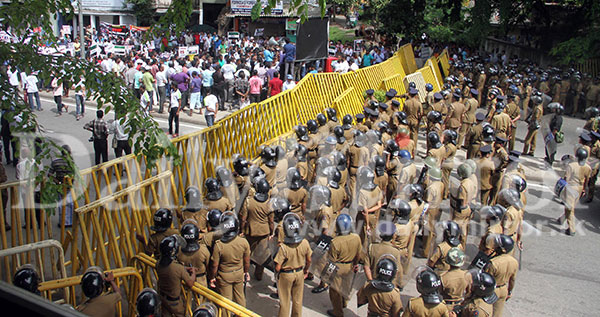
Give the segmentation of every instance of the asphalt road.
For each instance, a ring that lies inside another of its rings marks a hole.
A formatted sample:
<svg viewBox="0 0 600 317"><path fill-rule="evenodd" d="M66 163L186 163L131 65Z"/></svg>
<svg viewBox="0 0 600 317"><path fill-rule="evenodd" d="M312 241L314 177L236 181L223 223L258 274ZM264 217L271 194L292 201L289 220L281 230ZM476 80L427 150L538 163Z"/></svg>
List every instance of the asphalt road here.
<svg viewBox="0 0 600 317"><path fill-rule="evenodd" d="M525 210L525 233L521 267L512 298L505 306L505 316L585 316L596 315L600 308L597 295L600 290L600 278L596 272L598 255L600 251L600 216L597 212L600 206L597 199L589 204L581 204L576 208L577 235L573 237L566 236L560 232L561 227L551 222L563 213L563 206L553 197L553 186L563 172L556 162L553 170L543 162L544 153L543 138L539 132L535 157L522 157L528 180L528 204ZM70 144L78 167L85 168L93 165L93 152L92 143L88 142L90 132L83 130L83 125L94 118L95 105L88 105L85 119L75 121L73 101L69 99L64 100L69 107L69 114L57 117L54 103L50 95L42 96L44 111L36 112L39 121L45 129L45 135L63 144ZM248 308L264 316L274 316L278 308L278 300L270 298L270 294L276 290L273 286L274 279L271 273L267 271L261 282L253 280L248 284L247 295ZM305 283L303 316L323 316L331 306L327 293L313 294L309 291L316 286L316 281ZM558 147L557 160L564 154L572 154L584 121L565 117L563 127L565 142ZM405 287L402 293L402 299L405 306L410 297L418 296L412 272L417 267L425 264L425 259L413 258L409 272L405 274ZM203 119L199 114L180 123L181 134L189 133L204 127ZM352 297L345 312L345 316L366 316L366 306L356 309L356 296ZM467 264L476 253L479 237L473 235L468 238L467 253ZM520 122L515 149L522 150L526 129L525 122ZM443 208L442 220L449 219L447 201ZM168 123L165 118L156 118L162 128L167 129ZM419 145L419 153L424 153L424 137L422 134ZM10 165L7 170L10 179L14 179L14 169ZM457 161L464 159L464 150L457 153ZM480 224L472 223L472 233L478 228ZM109 158L114 158L114 154L109 148ZM181 114L182 120L189 115Z"/></svg>

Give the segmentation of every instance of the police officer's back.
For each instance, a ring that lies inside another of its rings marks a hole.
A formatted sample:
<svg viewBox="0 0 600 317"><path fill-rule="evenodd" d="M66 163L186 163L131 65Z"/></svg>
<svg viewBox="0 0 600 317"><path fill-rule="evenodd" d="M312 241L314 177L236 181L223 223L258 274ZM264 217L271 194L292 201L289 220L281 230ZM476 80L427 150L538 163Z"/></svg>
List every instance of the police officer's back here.
<svg viewBox="0 0 600 317"><path fill-rule="evenodd" d="M375 264L375 278L362 287L357 294L357 298L358 306L368 303L368 316L377 316L388 317L399 316L402 309L402 303L400 299L400 294L394 283L398 266L396 262L388 257L383 257Z"/></svg>

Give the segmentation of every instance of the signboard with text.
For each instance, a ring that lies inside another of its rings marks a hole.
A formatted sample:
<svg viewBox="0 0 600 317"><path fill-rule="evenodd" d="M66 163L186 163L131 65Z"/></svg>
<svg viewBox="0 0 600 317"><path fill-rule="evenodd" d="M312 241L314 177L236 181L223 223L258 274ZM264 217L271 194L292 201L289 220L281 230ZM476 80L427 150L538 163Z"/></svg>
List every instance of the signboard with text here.
<svg viewBox="0 0 600 317"><path fill-rule="evenodd" d="M251 9L255 4L257 0L230 0L231 8L231 14L238 14L247 15L251 14ZM283 3L281 0L276 3L275 7L271 11L271 15L283 15ZM263 8L267 5L268 1L266 0L261 0L262 6ZM264 15L264 11L260 13Z"/></svg>

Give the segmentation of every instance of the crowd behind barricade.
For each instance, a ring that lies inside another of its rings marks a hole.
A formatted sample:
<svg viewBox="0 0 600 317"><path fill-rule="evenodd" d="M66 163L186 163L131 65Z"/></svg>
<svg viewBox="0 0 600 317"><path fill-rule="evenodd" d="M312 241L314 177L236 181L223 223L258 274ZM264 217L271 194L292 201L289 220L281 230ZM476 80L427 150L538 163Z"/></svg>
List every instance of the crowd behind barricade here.
<svg viewBox="0 0 600 317"><path fill-rule="evenodd" d="M573 155L561 157L564 174L556 189L565 206L566 233L575 235L575 208L581 195L592 200L600 157L599 102L600 81L571 69L548 68L502 55L479 57L460 49L452 52L451 70L441 91L435 91L431 83L426 84L426 101L421 102L415 83L410 83L404 96L391 89L385 93L385 100L377 100L372 88L364 92L364 113L341 116L332 108L294 129L296 134L281 145L261 147L258 165L237 154L231 167L218 166L214 178L207 178L203 198L199 189L191 185L185 192L186 208L174 211L162 207L154 213L151 239L136 236L145 253L156 258L157 290L145 289L138 298L138 312L151 314L160 309L163 315L184 316L185 310L180 284L183 280L189 288L195 281L246 307L245 285L264 279L264 268L274 271L277 285L273 298L279 298L279 316L301 316L305 281L317 280L312 293L328 291L332 309L322 308L329 316L343 316L348 299L356 293L359 305L367 304L369 316L501 316L515 286L520 252L523 248L523 223L527 202L527 182L520 156L534 156L538 131L542 131L548 169L553 167L557 144L562 141L562 113L585 114L588 119ZM169 99L178 106L176 115L190 102L190 111L210 111L187 100L210 99L216 111L225 106L230 94L224 83L233 75L234 108L247 98L257 100L259 82L265 83L255 66L267 65L269 44L260 52L243 50L241 46L225 46L223 55L216 52L201 53L189 62L167 61L138 57L131 60L115 60L109 55L99 63L107 71L114 71L123 76L151 113L153 102L147 91L161 90L157 78L168 78L164 85L171 85ZM111 292L103 294L104 281L112 280L92 270L83 275L82 288L89 300L80 308L93 315L101 308L105 313L121 297ZM528 123L522 152L515 151L518 120ZM414 278L420 296L402 303L400 294ZM469 233L475 237L478 253L466 254ZM468 232L476 218L484 226L485 232ZM413 256L427 259L426 266L414 268ZM295 81L291 64L282 70ZM546 126L541 116L551 113L550 123ZM276 75L278 71L267 68L263 76ZM458 151L465 151L465 161L455 157ZM130 66L125 72L119 70L127 61ZM15 285L24 283L17 272ZM36 274L27 267L28 276Z"/></svg>

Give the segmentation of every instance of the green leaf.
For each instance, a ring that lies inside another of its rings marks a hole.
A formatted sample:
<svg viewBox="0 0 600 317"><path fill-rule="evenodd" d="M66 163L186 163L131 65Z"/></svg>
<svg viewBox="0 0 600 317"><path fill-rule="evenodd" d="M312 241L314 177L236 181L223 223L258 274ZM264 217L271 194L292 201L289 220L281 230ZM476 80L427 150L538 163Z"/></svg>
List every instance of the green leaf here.
<svg viewBox="0 0 600 317"><path fill-rule="evenodd" d="M260 14L262 10L262 5L261 1L257 0L257 1L254 5L251 10L251 17L253 21L257 20L260 16Z"/></svg>

